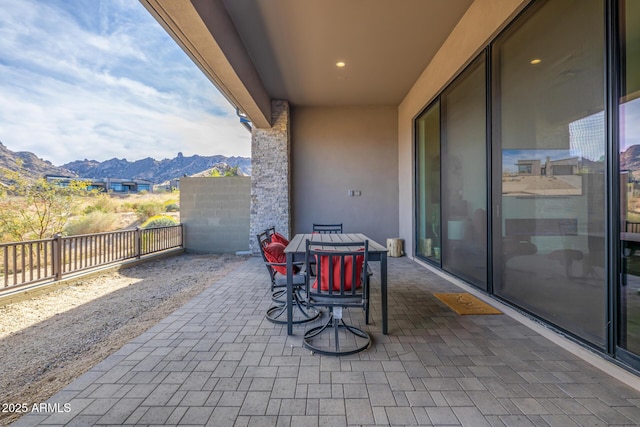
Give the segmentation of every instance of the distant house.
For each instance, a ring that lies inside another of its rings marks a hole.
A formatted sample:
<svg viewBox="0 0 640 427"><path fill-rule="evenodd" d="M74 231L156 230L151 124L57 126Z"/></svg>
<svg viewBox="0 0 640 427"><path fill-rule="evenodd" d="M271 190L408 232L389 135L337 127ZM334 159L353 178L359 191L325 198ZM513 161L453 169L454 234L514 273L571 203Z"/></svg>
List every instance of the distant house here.
<svg viewBox="0 0 640 427"><path fill-rule="evenodd" d="M518 160L517 166L519 175L532 176L538 176L573 175L577 174L580 166L580 159L576 157L554 160L552 160L547 156L544 166L540 160Z"/></svg>
<svg viewBox="0 0 640 427"><path fill-rule="evenodd" d="M517 166L519 175L535 175L533 176L541 175L541 164L540 160L518 160Z"/></svg>
<svg viewBox="0 0 640 427"><path fill-rule="evenodd" d="M153 192L153 183L147 180L131 179L109 178L96 179L88 178L79 178L63 176L48 175L44 177L50 182L54 182L58 185L64 187L68 186L71 181L89 182L87 190L96 190L106 192L110 192L122 194L138 193L142 191Z"/></svg>

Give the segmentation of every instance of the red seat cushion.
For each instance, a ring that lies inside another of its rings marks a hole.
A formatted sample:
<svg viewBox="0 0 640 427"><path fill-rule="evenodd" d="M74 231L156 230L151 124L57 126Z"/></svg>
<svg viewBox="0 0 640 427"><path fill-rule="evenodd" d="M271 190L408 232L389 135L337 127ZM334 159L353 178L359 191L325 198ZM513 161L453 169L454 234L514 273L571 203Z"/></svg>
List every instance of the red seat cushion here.
<svg viewBox="0 0 640 427"><path fill-rule="evenodd" d="M353 286L352 280L353 276L353 257L349 256L344 258L344 271L341 271L340 257L333 257L332 262L333 286L332 290L339 292L342 281L341 273L344 278L344 291L351 291ZM316 262L320 261L321 269L319 273L321 280L321 291L328 291L330 282L329 269L329 255L321 255L319 261L316 254ZM362 284L361 276L363 267L364 259L364 255L356 255L356 288L359 288ZM317 290L317 277L312 287Z"/></svg>
<svg viewBox="0 0 640 427"><path fill-rule="evenodd" d="M285 246L281 243L276 242L272 242L263 247L265 257L269 263L286 263L286 256L284 253ZM287 274L286 266L284 265L281 266L273 265L272 268L279 273L285 275ZM298 266L293 266L293 271L295 275L299 270Z"/></svg>
<svg viewBox="0 0 640 427"><path fill-rule="evenodd" d="M277 232L275 232L271 237L271 242L274 243L280 243L284 245L285 246L287 246L289 243L288 239L281 234Z"/></svg>

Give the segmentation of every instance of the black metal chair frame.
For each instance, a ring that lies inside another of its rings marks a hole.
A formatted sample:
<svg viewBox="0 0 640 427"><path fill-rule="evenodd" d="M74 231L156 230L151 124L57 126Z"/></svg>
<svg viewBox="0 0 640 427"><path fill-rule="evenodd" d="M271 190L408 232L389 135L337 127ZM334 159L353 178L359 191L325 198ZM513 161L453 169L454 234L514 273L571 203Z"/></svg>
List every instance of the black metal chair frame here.
<svg viewBox="0 0 640 427"><path fill-rule="evenodd" d="M275 231L274 226L262 232L257 235L257 239L263 260L270 276L272 300L276 303L268 309L265 316L269 321L279 324L287 324L286 284L287 280L286 276L281 274L274 269L274 266L282 266L286 267L286 263L273 263L268 261L265 254L264 249L267 244L271 243L271 237ZM293 319L292 323L295 324L305 323L316 319L321 316L321 311L307 306L307 297L302 295L305 293L306 273L294 274L293 293L293 304L297 309L298 317ZM303 262L294 263L293 265L304 266Z"/></svg>
<svg viewBox="0 0 640 427"><path fill-rule="evenodd" d="M286 289L276 289L275 282L275 275L276 271L272 267L268 265L267 268L269 272L271 283L271 288L272 300L276 302L283 303L286 299ZM271 227L266 229L257 235L258 244L260 248L263 261L267 264L269 263L266 257L263 249L267 244L271 243L271 237L275 232L275 227Z"/></svg>
<svg viewBox="0 0 640 427"><path fill-rule="evenodd" d="M313 233L330 234L339 234L343 232L343 227L342 223L336 224L321 224L313 223Z"/></svg>
<svg viewBox="0 0 640 427"><path fill-rule="evenodd" d="M347 324L342 317L342 309L359 308L366 312L368 308L369 284L369 277L367 273L368 253L368 241L353 243L331 243L332 250L322 250L323 243L307 240L305 262L310 269L312 261L316 262L317 282L316 277L308 276L306 286L309 307L327 307L329 311L328 320L321 325L312 327L305 331L303 338L303 346L315 353L337 356L355 354L368 348L371 344L371 337L366 331L353 325ZM353 334L354 345L349 346L340 345L340 330ZM352 265L351 289L346 289L347 278L345 272L346 260L350 258ZM333 333L333 346L322 346L317 343L323 341L322 332ZM360 255L363 261L360 279L361 286L356 287L357 279L357 259ZM328 290L323 290L321 284L325 271L329 271L328 284ZM334 268L339 270L338 283L335 282ZM318 283L316 288L312 287L314 282ZM324 264L329 263L326 270Z"/></svg>

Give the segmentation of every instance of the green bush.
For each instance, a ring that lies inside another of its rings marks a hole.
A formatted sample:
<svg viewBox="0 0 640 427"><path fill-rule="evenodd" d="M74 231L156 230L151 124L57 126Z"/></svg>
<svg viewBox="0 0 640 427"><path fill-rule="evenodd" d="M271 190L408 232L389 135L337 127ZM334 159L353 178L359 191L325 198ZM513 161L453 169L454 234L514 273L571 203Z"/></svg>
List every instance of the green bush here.
<svg viewBox="0 0 640 427"><path fill-rule="evenodd" d="M107 194L103 194L96 195L94 203L88 206L84 209L84 213L87 214L97 211L106 213L113 212L117 212L117 205L115 201Z"/></svg>
<svg viewBox="0 0 640 427"><path fill-rule="evenodd" d="M94 211L87 214L72 219L66 226L64 230L66 235L73 235L90 234L111 231L115 228L117 217L114 213L98 211Z"/></svg>
<svg viewBox="0 0 640 427"><path fill-rule="evenodd" d="M179 205L176 203L171 203L166 205L165 206L165 212L178 212L180 209Z"/></svg>
<svg viewBox="0 0 640 427"><path fill-rule="evenodd" d="M156 215L151 217L142 224L140 228L147 228L162 227L176 225L180 223L172 217L167 216L163 215Z"/></svg>
<svg viewBox="0 0 640 427"><path fill-rule="evenodd" d="M150 218L154 216L159 215L165 211L164 206L161 202L155 202L145 202L138 204L135 209L138 216L140 220L145 221Z"/></svg>

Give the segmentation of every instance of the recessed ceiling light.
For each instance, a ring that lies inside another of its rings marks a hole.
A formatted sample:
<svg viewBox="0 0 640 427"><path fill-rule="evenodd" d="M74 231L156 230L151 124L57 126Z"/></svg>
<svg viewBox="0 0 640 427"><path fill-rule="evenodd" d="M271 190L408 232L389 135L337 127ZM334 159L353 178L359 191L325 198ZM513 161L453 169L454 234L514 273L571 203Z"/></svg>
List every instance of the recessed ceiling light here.
<svg viewBox="0 0 640 427"><path fill-rule="evenodd" d="M338 68L342 68L346 66L346 63L342 61L340 61L336 63L336 65Z"/></svg>
<svg viewBox="0 0 640 427"><path fill-rule="evenodd" d="M533 65L536 65L541 63L542 61L541 59L537 58L533 59L529 62Z"/></svg>

